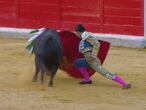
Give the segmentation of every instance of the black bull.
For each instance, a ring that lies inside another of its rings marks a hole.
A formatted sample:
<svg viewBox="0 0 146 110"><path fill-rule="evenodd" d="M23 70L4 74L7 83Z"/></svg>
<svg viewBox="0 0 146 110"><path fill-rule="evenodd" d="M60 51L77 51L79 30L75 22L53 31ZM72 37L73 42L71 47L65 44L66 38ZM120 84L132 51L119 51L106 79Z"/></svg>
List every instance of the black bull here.
<svg viewBox="0 0 146 110"><path fill-rule="evenodd" d="M39 73L41 73L41 80L42 84L44 80L44 75L45 73L50 75L50 80L48 84L48 86L53 86L53 79L59 67L59 65L61 61L63 54L63 50L62 43L60 39L57 31L52 29L45 29L45 31L36 38L33 43L33 51L35 55L35 74L33 78L33 81L37 81L38 72Z"/></svg>

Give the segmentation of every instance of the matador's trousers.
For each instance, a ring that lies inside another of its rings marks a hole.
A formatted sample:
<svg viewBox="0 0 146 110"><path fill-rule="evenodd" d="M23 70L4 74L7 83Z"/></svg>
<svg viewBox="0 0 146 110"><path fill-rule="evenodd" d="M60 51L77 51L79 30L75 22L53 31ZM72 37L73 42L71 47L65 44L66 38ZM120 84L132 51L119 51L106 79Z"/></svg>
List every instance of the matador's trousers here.
<svg viewBox="0 0 146 110"><path fill-rule="evenodd" d="M84 55L85 58L81 58L76 60L75 63L77 67L88 67L92 68L92 69L100 74L105 77L109 79L114 79L116 75L115 73L110 72L101 66L100 60L96 57L94 57L92 56L92 52L85 52Z"/></svg>

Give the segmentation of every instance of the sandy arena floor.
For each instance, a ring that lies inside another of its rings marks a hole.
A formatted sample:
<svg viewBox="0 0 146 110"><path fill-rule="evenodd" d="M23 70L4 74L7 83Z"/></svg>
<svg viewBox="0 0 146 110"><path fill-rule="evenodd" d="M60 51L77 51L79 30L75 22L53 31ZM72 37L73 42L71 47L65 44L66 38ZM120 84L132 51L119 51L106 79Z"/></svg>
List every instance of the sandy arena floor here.
<svg viewBox="0 0 146 110"><path fill-rule="evenodd" d="M26 41L24 40L0 38L0 110L146 110L146 49L135 49L119 47L112 47L109 52L109 54L103 66L111 71L116 72L129 82L134 86L128 90L122 90L120 86L116 83L105 78L101 76L97 73L92 77L93 83L92 85L78 85L79 80L71 78L59 69L54 81L54 87L47 87L49 77L46 76L44 84L40 84L39 82L35 83L31 82L32 77L34 73L34 62L33 64L34 57L27 54L26 49L25 51Z"/></svg>

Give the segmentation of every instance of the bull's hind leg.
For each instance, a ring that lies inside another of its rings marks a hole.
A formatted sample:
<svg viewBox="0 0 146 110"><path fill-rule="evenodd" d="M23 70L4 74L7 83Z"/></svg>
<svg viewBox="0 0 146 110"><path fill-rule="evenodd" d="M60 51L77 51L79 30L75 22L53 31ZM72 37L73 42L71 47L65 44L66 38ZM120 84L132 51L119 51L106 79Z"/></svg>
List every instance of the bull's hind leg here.
<svg viewBox="0 0 146 110"><path fill-rule="evenodd" d="M45 82L44 81L44 77L45 73L50 73L43 63L42 63L41 67L42 65L41 69L42 67L41 72L41 83Z"/></svg>
<svg viewBox="0 0 146 110"><path fill-rule="evenodd" d="M53 87L53 80L55 75L52 75L51 73L51 77L48 85L49 87Z"/></svg>
<svg viewBox="0 0 146 110"><path fill-rule="evenodd" d="M42 71L41 72L41 84L43 84L44 80L44 73L46 72Z"/></svg>
<svg viewBox="0 0 146 110"><path fill-rule="evenodd" d="M32 81L35 82L37 81L38 74L40 71L39 65L36 57L35 58L35 75L33 77Z"/></svg>
<svg viewBox="0 0 146 110"><path fill-rule="evenodd" d="M44 75L47 70L46 66L45 68L44 59L43 60L42 56L38 56L37 58L37 62L36 60L38 66L40 70L39 70L41 74L40 76L41 84L44 82Z"/></svg>
<svg viewBox="0 0 146 110"><path fill-rule="evenodd" d="M49 87L53 87L53 81L54 77L56 74L58 67L57 65L53 65L51 69L51 75L50 80L48 84Z"/></svg>
<svg viewBox="0 0 146 110"><path fill-rule="evenodd" d="M35 82L37 82L37 79L39 71L40 71L38 67L36 67L35 74L33 77L32 81Z"/></svg>

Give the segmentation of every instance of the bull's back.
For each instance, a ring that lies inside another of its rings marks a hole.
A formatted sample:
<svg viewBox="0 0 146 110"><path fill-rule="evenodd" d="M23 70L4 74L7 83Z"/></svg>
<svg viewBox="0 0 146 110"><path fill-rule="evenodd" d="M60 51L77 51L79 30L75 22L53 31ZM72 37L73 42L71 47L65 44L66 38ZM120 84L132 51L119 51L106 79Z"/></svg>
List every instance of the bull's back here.
<svg viewBox="0 0 146 110"><path fill-rule="evenodd" d="M39 34L41 35L34 40L34 46L33 44L34 49L34 53L38 55L38 54L41 55L46 54L46 49L47 51L47 52L51 52L55 51L55 52L59 51L61 52L63 48L62 49L62 44L58 34L56 30L51 29L47 29L41 34Z"/></svg>
<svg viewBox="0 0 146 110"><path fill-rule="evenodd" d="M47 41L45 44L44 48L43 49L43 54L46 59L51 60L55 60L53 61L57 60L60 60L62 56L62 51L63 53L62 46L61 48L60 44L57 43L56 40L50 40L52 41Z"/></svg>
<svg viewBox="0 0 146 110"><path fill-rule="evenodd" d="M34 44L34 51L35 55L40 56L41 56L42 59L46 66L55 64L59 64L62 57L63 51L62 43L58 34L56 30L50 29L46 29L40 36L35 39Z"/></svg>

